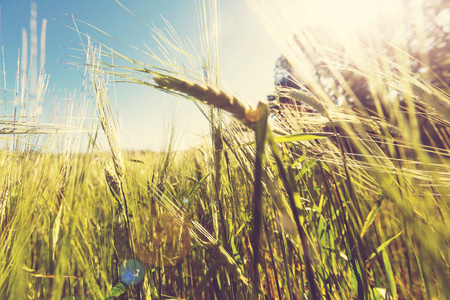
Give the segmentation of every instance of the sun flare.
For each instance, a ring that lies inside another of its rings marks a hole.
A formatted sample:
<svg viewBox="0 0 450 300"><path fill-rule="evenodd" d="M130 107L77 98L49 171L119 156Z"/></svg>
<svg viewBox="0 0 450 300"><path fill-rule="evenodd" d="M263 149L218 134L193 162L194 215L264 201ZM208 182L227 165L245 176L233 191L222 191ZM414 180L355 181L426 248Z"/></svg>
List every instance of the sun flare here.
<svg viewBox="0 0 450 300"><path fill-rule="evenodd" d="M344 0L340 1L324 0L318 1L305 1L302 5L302 20L305 20L301 24L316 26L326 26L336 34L352 32L366 25L372 24L390 12L392 12L395 5L395 1L391 1L381 0L383 1L367 0L360 1L354 0Z"/></svg>

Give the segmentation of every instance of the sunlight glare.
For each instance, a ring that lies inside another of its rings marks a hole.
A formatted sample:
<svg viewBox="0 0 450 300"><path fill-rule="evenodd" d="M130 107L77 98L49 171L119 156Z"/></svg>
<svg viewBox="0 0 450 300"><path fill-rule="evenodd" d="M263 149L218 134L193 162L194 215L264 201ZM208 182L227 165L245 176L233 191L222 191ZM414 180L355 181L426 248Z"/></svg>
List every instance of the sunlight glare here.
<svg viewBox="0 0 450 300"><path fill-rule="evenodd" d="M354 32L365 25L372 24L378 20L382 14L393 10L392 8L394 5L395 1L379 0L342 0L338 1L328 0L321 0L317 1L304 1L302 5L302 25L325 26L337 34L346 34Z"/></svg>

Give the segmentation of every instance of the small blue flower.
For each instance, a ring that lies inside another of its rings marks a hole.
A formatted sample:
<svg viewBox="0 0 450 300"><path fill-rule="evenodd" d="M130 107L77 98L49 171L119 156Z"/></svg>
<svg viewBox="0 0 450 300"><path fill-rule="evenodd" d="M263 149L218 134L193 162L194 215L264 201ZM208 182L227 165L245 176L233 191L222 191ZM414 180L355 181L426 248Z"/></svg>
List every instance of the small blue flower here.
<svg viewBox="0 0 450 300"><path fill-rule="evenodd" d="M189 203L189 199L186 197L185 199L184 197L183 204L185 205Z"/></svg>
<svg viewBox="0 0 450 300"><path fill-rule="evenodd" d="M143 279L144 277L145 270L141 262L138 261L133 259L132 259L124 261L120 266L119 269L119 276L122 282L127 285L136 285L140 283Z"/></svg>

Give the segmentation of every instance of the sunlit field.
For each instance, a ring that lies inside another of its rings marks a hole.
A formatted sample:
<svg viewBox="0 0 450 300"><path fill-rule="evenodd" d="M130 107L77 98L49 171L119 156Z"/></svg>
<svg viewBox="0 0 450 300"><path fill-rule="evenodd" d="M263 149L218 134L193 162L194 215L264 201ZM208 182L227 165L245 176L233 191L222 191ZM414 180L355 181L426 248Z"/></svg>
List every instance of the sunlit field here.
<svg viewBox="0 0 450 300"><path fill-rule="evenodd" d="M260 21L260 30L267 30L280 50L280 58L274 62L274 91L252 108L236 95L221 77L221 24L219 0L192 1L197 10L199 46L177 35L168 18L165 29L143 23L157 42L158 49L136 45L125 45L146 56L145 61L93 38L80 27L109 38L117 36L79 18L62 24L81 39L73 46L78 54L66 64L82 73L84 81L79 92L50 114L42 103L50 79L42 67L19 56L14 90L4 88L5 100L14 109L1 116L0 189L0 299L449 299L450 291L450 4L443 0L421 1L322 1L314 2L248 0L248 4ZM196 147L176 151L175 124L167 124L162 151L131 151L121 140L121 122L114 85L126 82L194 102L208 122L209 130ZM129 11L123 1L123 14L137 18L146 12Z"/></svg>

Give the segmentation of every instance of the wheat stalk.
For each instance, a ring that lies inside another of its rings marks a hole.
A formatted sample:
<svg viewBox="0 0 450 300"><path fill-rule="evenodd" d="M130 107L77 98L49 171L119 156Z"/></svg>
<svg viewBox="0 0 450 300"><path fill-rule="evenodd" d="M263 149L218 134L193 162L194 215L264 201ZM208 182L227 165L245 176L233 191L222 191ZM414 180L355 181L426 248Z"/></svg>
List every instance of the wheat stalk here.
<svg viewBox="0 0 450 300"><path fill-rule="evenodd" d="M93 51L93 53L87 52L87 62L90 67L91 82L94 90L98 105L99 121L104 132L111 150L113 163L115 172L112 171L112 168L103 163L104 171L107 182L110 189L115 198L119 203L119 212L114 221L114 243L116 248L116 252L119 259L124 259L129 258L129 253L133 259L135 255L133 241L131 237L131 233L127 201L123 186L125 172L123 155L120 149L116 137L117 132L112 125L114 121L112 116L109 95L106 82L100 71L100 58L101 50L96 51ZM123 212L120 210L124 208Z"/></svg>

